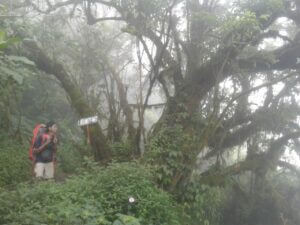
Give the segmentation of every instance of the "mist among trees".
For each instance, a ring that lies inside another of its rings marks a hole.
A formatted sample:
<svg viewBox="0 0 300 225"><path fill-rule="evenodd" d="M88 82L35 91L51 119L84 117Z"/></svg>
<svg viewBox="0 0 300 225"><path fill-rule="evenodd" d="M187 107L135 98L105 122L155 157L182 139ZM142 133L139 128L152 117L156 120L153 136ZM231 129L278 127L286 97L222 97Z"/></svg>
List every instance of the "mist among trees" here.
<svg viewBox="0 0 300 225"><path fill-rule="evenodd" d="M300 225L300 220L300 126L299 122L300 100L300 0L68 0L1 0L0 8L0 224L42 224L159 225ZM31 175L31 167L27 152L35 123L45 123L50 120L55 120L59 128L58 162L55 182L36 182ZM88 126L78 126L78 119L98 116L98 122ZM135 199L134 203L127 202L130 197Z"/></svg>

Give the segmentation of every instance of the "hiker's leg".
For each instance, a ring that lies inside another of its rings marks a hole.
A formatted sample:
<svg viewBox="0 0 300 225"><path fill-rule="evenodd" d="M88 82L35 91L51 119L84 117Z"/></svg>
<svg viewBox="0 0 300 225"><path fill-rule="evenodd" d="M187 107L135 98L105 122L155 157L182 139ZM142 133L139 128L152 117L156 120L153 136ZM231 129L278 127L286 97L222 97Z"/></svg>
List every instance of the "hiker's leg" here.
<svg viewBox="0 0 300 225"><path fill-rule="evenodd" d="M35 169L36 163L33 159L32 164L32 177L36 177Z"/></svg>
<svg viewBox="0 0 300 225"><path fill-rule="evenodd" d="M35 177L38 178L43 178L44 176L44 163L41 163L39 162L35 164L34 173L35 171Z"/></svg>
<svg viewBox="0 0 300 225"><path fill-rule="evenodd" d="M54 163L52 162L48 163L45 163L45 179L53 179L54 177Z"/></svg>

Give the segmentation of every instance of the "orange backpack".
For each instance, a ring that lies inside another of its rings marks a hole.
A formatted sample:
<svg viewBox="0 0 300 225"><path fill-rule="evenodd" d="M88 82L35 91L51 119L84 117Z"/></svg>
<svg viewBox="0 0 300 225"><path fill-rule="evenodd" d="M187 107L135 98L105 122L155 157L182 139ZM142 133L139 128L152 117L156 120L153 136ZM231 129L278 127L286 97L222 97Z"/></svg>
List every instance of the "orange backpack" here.
<svg viewBox="0 0 300 225"><path fill-rule="evenodd" d="M33 132L33 136L31 142L31 144L29 150L29 158L32 162L34 160L33 151L33 147L36 140L39 134L40 136L42 133L41 127L42 128L44 128L44 125L42 124L37 124L34 129Z"/></svg>

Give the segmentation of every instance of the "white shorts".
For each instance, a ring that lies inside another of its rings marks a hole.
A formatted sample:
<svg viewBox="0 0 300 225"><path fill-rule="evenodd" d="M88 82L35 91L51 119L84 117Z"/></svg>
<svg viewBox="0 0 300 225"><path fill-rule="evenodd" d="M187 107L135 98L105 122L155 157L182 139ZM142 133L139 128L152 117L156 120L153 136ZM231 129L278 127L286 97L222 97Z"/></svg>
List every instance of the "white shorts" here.
<svg viewBox="0 0 300 225"><path fill-rule="evenodd" d="M54 164L53 162L45 163L37 162L34 169L35 175L38 178L42 178L49 179L54 178Z"/></svg>

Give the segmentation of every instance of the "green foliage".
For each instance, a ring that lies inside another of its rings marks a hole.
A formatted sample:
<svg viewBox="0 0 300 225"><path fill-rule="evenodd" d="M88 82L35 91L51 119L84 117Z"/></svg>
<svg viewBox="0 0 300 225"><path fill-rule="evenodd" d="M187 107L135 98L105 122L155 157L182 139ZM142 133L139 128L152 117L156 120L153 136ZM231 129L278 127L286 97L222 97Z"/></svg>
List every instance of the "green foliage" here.
<svg viewBox="0 0 300 225"><path fill-rule="evenodd" d="M114 3L122 7L132 13L136 17L140 14L150 19L150 18L155 19L153 18L158 19L159 17L166 8L171 1L167 0L155 0L151 1L145 0L113 0Z"/></svg>
<svg viewBox="0 0 300 225"><path fill-rule="evenodd" d="M24 65L29 65L33 66L35 64L34 63L24 57L14 56L9 56L5 55L2 51L7 48L16 43L20 43L20 38L15 37L9 38L4 30L0 29L0 69L1 75L0 79L6 79L11 78L17 82L18 84L22 84L23 80L22 73L23 75L26 71Z"/></svg>
<svg viewBox="0 0 300 225"><path fill-rule="evenodd" d="M0 29L0 117L2 121L0 119L0 127L9 133L12 126L12 121L16 118L13 118L16 114L21 115L20 110L17 105L19 104L21 90L24 85L24 78L30 76L34 73L34 63L27 59L28 58L13 55L9 55L9 47L16 43L20 41L18 38L11 38L7 37L6 32Z"/></svg>
<svg viewBox="0 0 300 225"><path fill-rule="evenodd" d="M183 162L183 152L184 144L188 143L188 136L183 133L182 127L178 126L175 126L171 128L163 127L152 139L148 146L148 149L146 153L146 157L150 164L155 164L156 174L159 183L164 187L168 187L171 183L171 178L175 175L176 171L183 170L186 165Z"/></svg>
<svg viewBox="0 0 300 225"><path fill-rule="evenodd" d="M193 185L191 184L188 188L186 195L186 201L189 202L185 206L186 213L189 217L189 225L216 225L221 224L222 214L222 210L225 198L225 193L224 189L217 187L212 187L205 185ZM189 197L193 197L190 200Z"/></svg>
<svg viewBox="0 0 300 225"><path fill-rule="evenodd" d="M253 34L257 33L260 29L259 23L256 17L255 13L254 13L250 11L246 11L241 14L237 15L235 15L227 19L221 27L221 32L224 39L225 45L240 44L244 41L249 41L253 35Z"/></svg>
<svg viewBox="0 0 300 225"><path fill-rule="evenodd" d="M31 66L35 65L31 61L24 57L15 56L11 56L1 55L0 53L0 68L1 76L0 78L3 80L11 79L17 83L17 84L21 85L23 82L24 77L29 76L34 72L28 68L27 66Z"/></svg>
<svg viewBox="0 0 300 225"><path fill-rule="evenodd" d="M217 15L210 12L204 11L198 11L200 12L195 12L193 15L192 19L200 22L201 21L207 25L211 26L216 25L217 25L219 21L218 22L218 17Z"/></svg>
<svg viewBox="0 0 300 225"><path fill-rule="evenodd" d="M112 223L114 224L112 225L140 225L140 224L139 220L134 217L126 215L118 214L117 215L118 219Z"/></svg>
<svg viewBox="0 0 300 225"><path fill-rule="evenodd" d="M21 41L20 38L14 37L9 38L4 30L0 29L0 75L1 73L0 80L0 84L2 80L6 80L10 78L12 79L19 84L23 84L23 77L30 72L28 70L25 66L34 66L34 63L24 57L9 55L3 54L3 50L11 46L16 43L18 43Z"/></svg>
<svg viewBox="0 0 300 225"><path fill-rule="evenodd" d="M5 31L1 29L0 30L0 51L4 49L9 47L10 45L20 42L20 38L15 37L9 38L7 36Z"/></svg>
<svg viewBox="0 0 300 225"><path fill-rule="evenodd" d="M1 135L0 138L0 187L4 187L14 185L27 180L31 178L31 164L28 158L28 146L23 144L19 144L16 140L9 138L5 135Z"/></svg>
<svg viewBox="0 0 300 225"><path fill-rule="evenodd" d="M165 189L169 189L177 175L184 177L185 173L190 174L193 169L191 165L186 162L192 162L196 156L193 151L200 146L200 141L205 139L204 135L195 135L195 130L189 130L190 133L185 132L181 126L163 126L150 141L146 154L148 162L154 166L155 170L155 174L159 184L161 184ZM184 206L184 210L181 214L185 221L185 224L194 225L200 225L204 224L209 225L216 225L220 224L222 216L222 210L225 193L222 188L201 185L196 182L186 181L186 184L181 191L181 186L177 187L176 197ZM185 115L180 115L181 119ZM189 120L185 118L187 122Z"/></svg>
<svg viewBox="0 0 300 225"><path fill-rule="evenodd" d="M116 142L111 144L112 156L115 161L120 162L127 162L131 160L132 156L132 147L128 140L124 142Z"/></svg>
<svg viewBox="0 0 300 225"><path fill-rule="evenodd" d="M165 189L174 188L173 184L181 177L183 181L194 169L194 162L197 156L199 149L203 148L206 141L207 132L203 129L198 130L191 128L185 131L182 126L176 125L170 126L162 125L161 129L152 137L147 148L145 157L148 163L149 163L155 167L157 182ZM180 113L177 118L179 121L179 118L191 123L195 123L192 126L196 127L196 123L199 129L199 120L196 118L191 119L187 118L185 113ZM184 190L176 186L179 196L183 190Z"/></svg>
<svg viewBox="0 0 300 225"><path fill-rule="evenodd" d="M27 185L19 186L16 191L10 192L1 192L0 221L1 224L62 224L68 225L75 224L109 224L104 217L100 203L93 199L78 194L75 189L82 190L82 185L78 187L63 186L45 182L46 183L34 184L34 186Z"/></svg>
<svg viewBox="0 0 300 225"><path fill-rule="evenodd" d="M100 168L94 165L88 170L81 175L72 177L64 183L43 182L32 185L20 185L13 191L3 191L0 195L0 224L62 224L66 225L83 224L98 224L102 225L117 224L132 225L145 224L153 225L158 224L173 225L180 224L176 205L168 194L156 188L152 180L151 172L146 168L134 163L124 163L122 164L113 164L105 168ZM128 199L131 195L137 200L133 205L129 205Z"/></svg>
<svg viewBox="0 0 300 225"><path fill-rule="evenodd" d="M275 13L277 13L283 10L284 8L284 1L282 0L263 0L265 1L257 0L244 0L239 3L241 8L245 10L250 10L253 12L262 19L265 18L267 19L270 16Z"/></svg>
<svg viewBox="0 0 300 225"><path fill-rule="evenodd" d="M63 172L68 173L68 174L73 173L84 165L85 161L82 159L86 156L88 156L88 149L84 146L86 145L77 145L69 143L64 143L60 145L59 144L58 149L57 156L60 168Z"/></svg>

